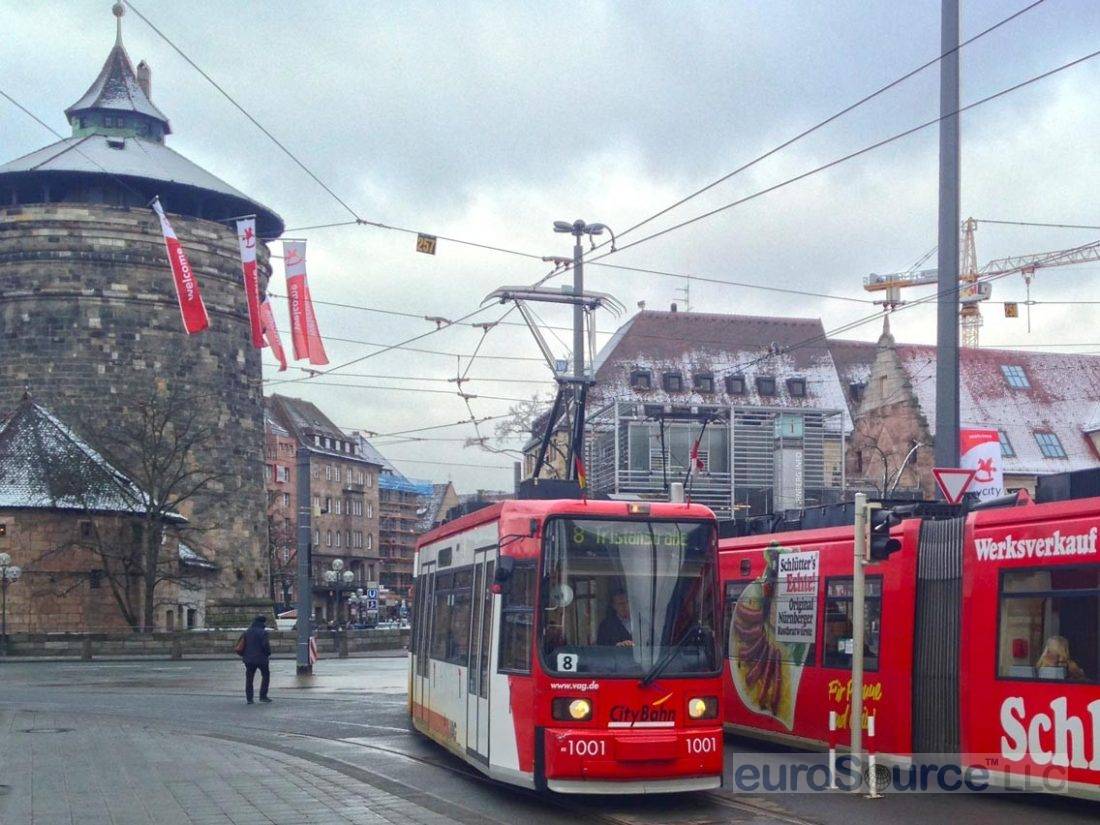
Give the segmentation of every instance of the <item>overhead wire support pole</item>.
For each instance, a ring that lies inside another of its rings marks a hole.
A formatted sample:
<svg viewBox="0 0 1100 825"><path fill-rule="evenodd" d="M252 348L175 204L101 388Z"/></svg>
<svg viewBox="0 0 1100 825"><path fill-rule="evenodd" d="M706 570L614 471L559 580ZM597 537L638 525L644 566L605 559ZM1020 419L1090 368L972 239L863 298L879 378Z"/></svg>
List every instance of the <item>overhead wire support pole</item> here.
<svg viewBox="0 0 1100 825"><path fill-rule="evenodd" d="M309 448L299 441L297 448L297 479L296 490L298 501L297 569L298 593L296 615L297 638L296 653L296 672L301 675L313 673L310 658L310 641L312 634L312 608L311 549L312 540L310 454Z"/></svg>
<svg viewBox="0 0 1100 825"><path fill-rule="evenodd" d="M959 399L959 338L960 186L959 63L958 57L959 19L959 0L941 0L941 53L945 54L940 66L939 185L938 238L937 367L934 454L938 467L953 468L959 465L960 404Z"/></svg>

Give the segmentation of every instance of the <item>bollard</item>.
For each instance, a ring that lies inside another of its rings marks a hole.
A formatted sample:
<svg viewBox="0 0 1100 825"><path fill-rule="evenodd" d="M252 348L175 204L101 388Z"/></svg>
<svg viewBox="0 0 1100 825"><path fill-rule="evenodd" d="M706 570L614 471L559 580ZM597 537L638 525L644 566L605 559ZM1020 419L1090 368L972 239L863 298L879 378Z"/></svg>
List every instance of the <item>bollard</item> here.
<svg viewBox="0 0 1100 825"><path fill-rule="evenodd" d="M837 783L835 735L837 722L837 714L835 710L829 712L829 722L828 729L830 734L829 739L828 757L829 779L828 789L832 790L838 789Z"/></svg>
<svg viewBox="0 0 1100 825"><path fill-rule="evenodd" d="M349 654L348 645L348 632L346 628L340 633L339 642L339 658L348 658Z"/></svg>
<svg viewBox="0 0 1100 825"><path fill-rule="evenodd" d="M172 640L170 651L170 659L174 661L182 660L183 657L182 644L179 637L175 636Z"/></svg>
<svg viewBox="0 0 1100 825"><path fill-rule="evenodd" d="M876 765L876 755L874 746L875 728L875 714L868 715L867 741L868 763L868 772L867 779L869 787L869 792L866 798L875 799L882 798L877 788Z"/></svg>
<svg viewBox="0 0 1100 825"><path fill-rule="evenodd" d="M90 635L86 635L82 640L81 657L81 661L91 661L93 657L92 648L92 643Z"/></svg>

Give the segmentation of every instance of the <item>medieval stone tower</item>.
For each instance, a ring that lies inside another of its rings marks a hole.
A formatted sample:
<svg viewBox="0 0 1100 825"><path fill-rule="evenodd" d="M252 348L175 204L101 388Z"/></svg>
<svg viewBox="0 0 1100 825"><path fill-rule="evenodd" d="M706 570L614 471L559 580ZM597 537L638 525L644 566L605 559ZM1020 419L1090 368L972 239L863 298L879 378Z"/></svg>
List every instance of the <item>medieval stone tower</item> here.
<svg viewBox="0 0 1100 825"><path fill-rule="evenodd" d="M208 595L207 624L229 622L261 607L268 590L267 534L263 465L264 438L260 352L252 348L233 216L256 214L258 236L270 238L280 235L285 225L279 216L164 145L170 122L152 101L150 68L142 61L135 70L122 43L122 5L116 2L117 37L102 69L88 91L66 111L73 135L0 167L0 415L13 410L26 389L75 427L118 420L137 393L155 387L176 390L218 422L217 436L199 451L198 462L226 473L218 491L183 509L196 529L196 548L220 566L217 583ZM210 317L210 329L191 337L184 333L159 225L147 203L159 195L196 273ZM261 243L258 254L262 285L270 273L268 250Z"/></svg>

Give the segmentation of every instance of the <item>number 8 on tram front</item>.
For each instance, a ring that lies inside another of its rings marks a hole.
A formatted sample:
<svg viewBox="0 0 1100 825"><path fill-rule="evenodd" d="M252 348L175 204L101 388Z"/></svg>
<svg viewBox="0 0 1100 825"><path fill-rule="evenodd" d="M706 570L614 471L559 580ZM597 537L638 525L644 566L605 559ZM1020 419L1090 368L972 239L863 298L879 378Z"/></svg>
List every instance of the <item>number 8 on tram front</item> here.
<svg viewBox="0 0 1100 825"><path fill-rule="evenodd" d="M692 504L530 500L502 502L451 522L422 537L417 549L409 702L414 727L493 778L518 785L564 793L652 793L711 789L721 785L723 741L719 707L721 663L718 644L719 616L716 521L708 508Z"/></svg>

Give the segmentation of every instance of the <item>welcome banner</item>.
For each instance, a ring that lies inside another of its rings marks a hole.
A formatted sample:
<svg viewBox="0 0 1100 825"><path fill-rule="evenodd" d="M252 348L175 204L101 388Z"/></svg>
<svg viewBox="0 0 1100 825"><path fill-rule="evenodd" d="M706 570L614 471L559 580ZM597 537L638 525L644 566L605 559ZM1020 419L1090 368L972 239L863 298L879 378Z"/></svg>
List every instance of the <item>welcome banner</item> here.
<svg viewBox="0 0 1100 825"><path fill-rule="evenodd" d="M209 318L201 296L199 285L186 255L171 225L166 216L158 198L153 198L152 207L159 219L173 276L178 301L185 330L189 334L195 334L209 328Z"/></svg>
<svg viewBox="0 0 1100 825"><path fill-rule="evenodd" d="M256 250L255 217L237 220L236 226L242 263L243 280L248 310L252 347L262 349L264 345L263 330L260 315L260 298L257 271Z"/></svg>
<svg viewBox="0 0 1100 825"><path fill-rule="evenodd" d="M308 359L312 365L325 365L329 363L319 332L306 278L305 255L305 241L284 241L283 245L294 360Z"/></svg>

